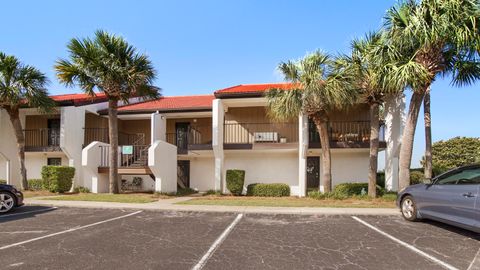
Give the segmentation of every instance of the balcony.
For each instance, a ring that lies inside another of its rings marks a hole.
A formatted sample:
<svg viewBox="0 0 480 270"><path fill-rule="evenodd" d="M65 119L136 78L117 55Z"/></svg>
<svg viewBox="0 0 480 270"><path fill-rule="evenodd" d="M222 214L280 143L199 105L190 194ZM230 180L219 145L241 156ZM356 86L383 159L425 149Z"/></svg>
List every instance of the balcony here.
<svg viewBox="0 0 480 270"><path fill-rule="evenodd" d="M56 152L61 151L60 144L60 128L41 128L39 129L24 129L25 143L25 151L34 152Z"/></svg>
<svg viewBox="0 0 480 270"><path fill-rule="evenodd" d="M210 126L186 126L183 128L177 128L175 133L166 133L166 142L177 146L177 150L178 154L188 154L188 151L201 150L212 150L211 129L213 128Z"/></svg>
<svg viewBox="0 0 480 270"><path fill-rule="evenodd" d="M97 141L109 144L109 139L108 128L84 128L84 147L90 144L92 141ZM118 132L119 145L145 145L146 141L146 137L145 133L132 133Z"/></svg>
<svg viewBox="0 0 480 270"><path fill-rule="evenodd" d="M370 121L334 121L329 123L329 130L330 146L333 148L369 148L370 132ZM309 121L309 148L321 148L319 135L315 125L312 121ZM380 148L386 148L384 123L381 121L379 133Z"/></svg>
<svg viewBox="0 0 480 270"><path fill-rule="evenodd" d="M298 124L294 122L289 122L285 123L224 123L224 149L249 149L266 147L264 148L290 148L298 146Z"/></svg>

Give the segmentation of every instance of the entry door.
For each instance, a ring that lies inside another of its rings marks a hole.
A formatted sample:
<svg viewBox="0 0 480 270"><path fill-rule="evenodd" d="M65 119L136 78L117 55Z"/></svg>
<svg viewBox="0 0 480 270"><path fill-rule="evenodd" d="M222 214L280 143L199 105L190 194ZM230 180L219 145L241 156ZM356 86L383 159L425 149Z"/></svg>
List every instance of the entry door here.
<svg viewBox="0 0 480 270"><path fill-rule="evenodd" d="M188 137L189 123L176 123L176 142L177 148L179 153L187 153L188 151Z"/></svg>
<svg viewBox="0 0 480 270"><path fill-rule="evenodd" d="M307 188L319 188L320 184L320 158L318 157L307 157L307 164L306 168L307 172Z"/></svg>
<svg viewBox="0 0 480 270"><path fill-rule="evenodd" d="M183 188L190 187L190 161L188 160L178 160L177 163L177 183L179 188Z"/></svg>
<svg viewBox="0 0 480 270"><path fill-rule="evenodd" d="M48 145L51 146L59 146L60 136L60 119L49 119L47 120L48 134Z"/></svg>

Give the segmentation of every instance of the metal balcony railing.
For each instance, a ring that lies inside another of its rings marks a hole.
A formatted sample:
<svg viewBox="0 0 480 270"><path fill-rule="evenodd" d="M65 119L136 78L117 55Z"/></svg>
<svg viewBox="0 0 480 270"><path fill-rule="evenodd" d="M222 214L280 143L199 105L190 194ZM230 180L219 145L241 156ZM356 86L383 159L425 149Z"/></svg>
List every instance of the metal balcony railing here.
<svg viewBox="0 0 480 270"><path fill-rule="evenodd" d="M25 147L56 147L60 146L60 128L53 129L45 128L40 129L24 129L25 143Z"/></svg>
<svg viewBox="0 0 480 270"><path fill-rule="evenodd" d="M92 142L97 141L105 143L110 143L109 139L108 128L84 128L84 146L86 146ZM132 133L118 132L119 145L144 145L146 136L144 133Z"/></svg>
<svg viewBox="0 0 480 270"><path fill-rule="evenodd" d="M166 142L177 146L179 154L180 153L187 151L190 147L195 146L206 146L211 145L211 132L212 126L191 126L185 131L180 129L173 133L166 133Z"/></svg>
<svg viewBox="0 0 480 270"><path fill-rule="evenodd" d="M119 167L144 167L148 166L148 150L151 145L129 145L131 152L126 153L122 152L123 148L122 146L119 146ZM100 146L100 162L99 167L110 167L110 146Z"/></svg>
<svg viewBox="0 0 480 270"><path fill-rule="evenodd" d="M224 144L242 144L265 143L291 143L298 142L298 123L288 123L224 123Z"/></svg>

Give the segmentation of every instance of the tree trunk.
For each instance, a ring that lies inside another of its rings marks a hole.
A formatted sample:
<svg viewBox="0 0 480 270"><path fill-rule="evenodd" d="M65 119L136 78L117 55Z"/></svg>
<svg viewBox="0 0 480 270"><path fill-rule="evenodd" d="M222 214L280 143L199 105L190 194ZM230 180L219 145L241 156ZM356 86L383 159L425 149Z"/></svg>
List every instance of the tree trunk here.
<svg viewBox="0 0 480 270"><path fill-rule="evenodd" d="M118 100L109 100L108 114L109 126L110 153L109 158L109 192L115 194L119 194L118 185L118 120L117 116Z"/></svg>
<svg viewBox="0 0 480 270"><path fill-rule="evenodd" d="M425 94L424 101L424 112L425 134L425 153L424 174L425 178L430 180L431 179L433 174L432 171L432 146L431 123L430 100L430 87L428 87Z"/></svg>
<svg viewBox="0 0 480 270"><path fill-rule="evenodd" d="M19 112L18 109L9 109L7 110L13 127L17 142L18 156L20 164L21 180L21 188L26 191L28 188L27 173L25 165L25 139L21 123L19 116Z"/></svg>
<svg viewBox="0 0 480 270"><path fill-rule="evenodd" d="M410 185L410 170L413 148L415 132L416 127L420 108L425 94L425 92L429 85L427 85L413 93L411 98L406 122L405 127L403 133L400 152L399 159L399 188L400 190Z"/></svg>
<svg viewBox="0 0 480 270"><path fill-rule="evenodd" d="M379 118L379 104L375 102L370 105L370 148L369 167L369 171L368 180L369 178L368 187L368 195L373 198L377 197L376 196L376 188L377 176L378 160L379 138L379 125L380 127Z"/></svg>
<svg viewBox="0 0 480 270"><path fill-rule="evenodd" d="M332 190L331 162L330 139L328 128L328 118L325 113L318 113L313 115L312 119L316 126L319 133L321 145L322 155L322 180L324 189L323 192L331 192Z"/></svg>

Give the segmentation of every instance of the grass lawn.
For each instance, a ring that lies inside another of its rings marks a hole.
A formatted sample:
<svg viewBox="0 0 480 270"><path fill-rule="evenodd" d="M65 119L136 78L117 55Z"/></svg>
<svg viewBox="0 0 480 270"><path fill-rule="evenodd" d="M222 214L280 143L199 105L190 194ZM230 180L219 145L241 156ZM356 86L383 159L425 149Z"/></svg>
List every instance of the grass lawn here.
<svg viewBox="0 0 480 270"><path fill-rule="evenodd" d="M366 199L362 199L354 198L341 200L327 199L320 200L309 198L287 197L245 197L223 196L205 196L200 198L196 198L188 201L180 202L177 204L192 205L212 205L235 206L253 206L276 207L327 207L350 208L395 208L395 202L388 198Z"/></svg>
<svg viewBox="0 0 480 270"><path fill-rule="evenodd" d="M164 198L164 195L151 194L147 193L141 193L119 194L102 194L84 193L75 194L63 195L50 198L44 198L44 200L50 200L73 201L88 201L107 202L130 203L147 203L157 201L160 199Z"/></svg>

